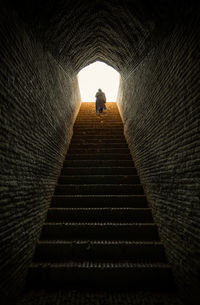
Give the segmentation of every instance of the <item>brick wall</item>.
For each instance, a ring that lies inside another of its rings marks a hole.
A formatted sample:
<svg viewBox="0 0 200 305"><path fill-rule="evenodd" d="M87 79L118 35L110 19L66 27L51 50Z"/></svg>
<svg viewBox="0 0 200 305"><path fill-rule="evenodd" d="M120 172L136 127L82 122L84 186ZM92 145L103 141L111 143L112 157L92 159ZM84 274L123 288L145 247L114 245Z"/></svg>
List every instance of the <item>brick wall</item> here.
<svg viewBox="0 0 200 305"><path fill-rule="evenodd" d="M40 232L41 225L45 217L59 172L72 134L72 124L78 111L80 100L76 78L67 74L57 63L51 55L44 52L42 46L35 40L15 14L5 10L1 11L0 22L0 108L1 141L0 160L1 165L0 178L0 206L1 210L0 217L0 288L1 294L7 295L21 289L28 266L32 258L35 242Z"/></svg>
<svg viewBox="0 0 200 305"><path fill-rule="evenodd" d="M170 35L148 54L146 58L128 75L123 75L118 103L124 121L126 136L136 165L150 203L153 209L154 218L159 226L160 235L165 246L169 260L172 265L178 286L187 297L190 304L199 298L200 247L200 224L199 220L200 212L200 191L199 187L200 177L200 116L199 83L198 47L199 35L199 24L193 16L180 20Z"/></svg>

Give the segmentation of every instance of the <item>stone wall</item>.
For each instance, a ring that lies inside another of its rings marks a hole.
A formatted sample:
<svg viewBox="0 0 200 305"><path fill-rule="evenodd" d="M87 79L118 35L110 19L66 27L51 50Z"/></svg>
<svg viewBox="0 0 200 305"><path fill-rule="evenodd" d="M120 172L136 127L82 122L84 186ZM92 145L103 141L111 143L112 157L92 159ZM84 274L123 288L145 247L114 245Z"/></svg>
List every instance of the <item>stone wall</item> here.
<svg viewBox="0 0 200 305"><path fill-rule="evenodd" d="M145 59L128 75L122 77L121 87L118 98L118 103L125 126L125 133L140 177L145 189L149 202L152 207L155 220L159 227L160 235L166 249L167 255L172 266L177 283L179 287L189 300L189 304L192 304L192 300L199 299L199 277L200 265L199 261L200 227L199 221L200 211L199 207L200 201L200 191L199 187L200 177L200 114L199 91L199 67L197 63L198 53L197 42L199 38L198 24L197 19L188 18L180 21L170 35L149 53Z"/></svg>
<svg viewBox="0 0 200 305"><path fill-rule="evenodd" d="M1 165L0 180L0 205L1 209L0 218L0 272L1 276L0 285L1 293L9 295L11 291L21 289L27 269L31 261L36 240L39 235L41 226L45 217L63 161L72 133L72 126L80 104L79 90L76 78L67 74L67 69L64 71L50 54L44 52L42 45L35 40L32 35L14 12L3 10L0 15L0 35L0 104L1 144L0 161Z"/></svg>

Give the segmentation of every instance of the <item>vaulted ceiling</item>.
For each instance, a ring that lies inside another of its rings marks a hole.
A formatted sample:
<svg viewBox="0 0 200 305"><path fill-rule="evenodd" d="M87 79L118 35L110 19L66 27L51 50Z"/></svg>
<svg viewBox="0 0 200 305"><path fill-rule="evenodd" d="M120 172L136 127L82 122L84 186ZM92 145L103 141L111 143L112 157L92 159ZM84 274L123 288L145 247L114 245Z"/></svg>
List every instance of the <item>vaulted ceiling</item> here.
<svg viewBox="0 0 200 305"><path fill-rule="evenodd" d="M40 0L21 2L17 4L14 0L12 4L18 12L22 18L29 26L35 36L43 45L46 50L52 53L55 58L64 66L70 68L77 73L82 68L92 62L97 60L105 62L112 66L119 71L125 73L132 69L169 31L173 24L178 5L178 1L164 0L133 0L101 1L97 0L91 1L80 0L74 1L70 0L50 0L38 1Z"/></svg>

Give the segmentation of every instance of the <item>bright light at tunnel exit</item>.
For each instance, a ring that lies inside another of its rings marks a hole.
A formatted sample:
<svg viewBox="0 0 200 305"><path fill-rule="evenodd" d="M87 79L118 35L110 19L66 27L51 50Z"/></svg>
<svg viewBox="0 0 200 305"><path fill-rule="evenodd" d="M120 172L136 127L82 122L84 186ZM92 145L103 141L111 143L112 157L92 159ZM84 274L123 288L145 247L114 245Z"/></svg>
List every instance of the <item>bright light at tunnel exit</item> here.
<svg viewBox="0 0 200 305"><path fill-rule="evenodd" d="M94 63L89 65L81 70L78 75L79 85L81 96L81 101L84 102L95 102L95 95L99 88L104 92L106 96L107 102L116 102L118 90L119 88L120 74L114 69L108 65L104 63L98 61Z"/></svg>

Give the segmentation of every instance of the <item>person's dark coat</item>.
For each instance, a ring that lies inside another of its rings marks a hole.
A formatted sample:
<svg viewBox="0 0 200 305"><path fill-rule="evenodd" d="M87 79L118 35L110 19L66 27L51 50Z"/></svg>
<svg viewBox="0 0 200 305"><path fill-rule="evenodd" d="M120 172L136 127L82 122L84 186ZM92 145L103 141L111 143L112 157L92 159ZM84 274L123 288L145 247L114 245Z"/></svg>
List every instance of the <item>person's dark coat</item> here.
<svg viewBox="0 0 200 305"><path fill-rule="evenodd" d="M96 96L96 111L98 111L102 112L104 108L106 101L105 93L100 90L96 93L95 98Z"/></svg>

